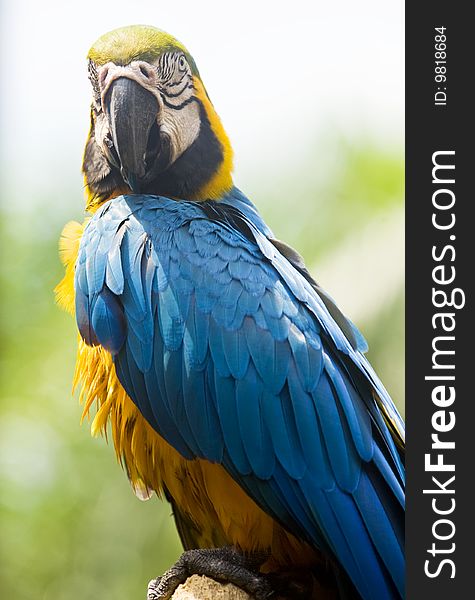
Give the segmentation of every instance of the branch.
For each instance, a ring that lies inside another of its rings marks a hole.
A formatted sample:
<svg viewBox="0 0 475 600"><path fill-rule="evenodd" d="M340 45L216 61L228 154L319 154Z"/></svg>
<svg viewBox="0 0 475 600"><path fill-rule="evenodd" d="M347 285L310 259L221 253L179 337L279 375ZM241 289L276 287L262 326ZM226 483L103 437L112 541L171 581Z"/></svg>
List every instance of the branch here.
<svg viewBox="0 0 475 600"><path fill-rule="evenodd" d="M174 593L171 600L252 600L251 596L231 583L220 583L205 576L193 575L187 579L185 583L179 586Z"/></svg>

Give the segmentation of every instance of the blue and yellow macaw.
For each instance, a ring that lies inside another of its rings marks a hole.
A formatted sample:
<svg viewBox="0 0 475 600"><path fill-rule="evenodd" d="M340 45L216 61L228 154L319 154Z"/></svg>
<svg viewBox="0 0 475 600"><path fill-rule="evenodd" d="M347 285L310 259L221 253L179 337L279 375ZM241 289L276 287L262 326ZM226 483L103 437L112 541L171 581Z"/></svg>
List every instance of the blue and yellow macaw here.
<svg viewBox="0 0 475 600"><path fill-rule="evenodd" d="M169 598L178 584L194 571L233 581L260 598L299 592L301 598L357 598L379 600L402 598L404 591L404 427L396 408L365 357L365 339L309 274L299 254L275 238L253 205L232 183L232 147L202 82L193 58L175 38L150 26L130 26L107 33L94 44L88 55L92 91L91 124L83 161L89 217L84 224L68 223L61 238L61 254L67 273L56 289L59 303L75 314L80 335L75 382L80 385L85 414L96 403L93 432L105 431L109 422L115 449L137 494L146 499L154 492L169 499L186 552L174 567L150 586L149 598Z"/></svg>

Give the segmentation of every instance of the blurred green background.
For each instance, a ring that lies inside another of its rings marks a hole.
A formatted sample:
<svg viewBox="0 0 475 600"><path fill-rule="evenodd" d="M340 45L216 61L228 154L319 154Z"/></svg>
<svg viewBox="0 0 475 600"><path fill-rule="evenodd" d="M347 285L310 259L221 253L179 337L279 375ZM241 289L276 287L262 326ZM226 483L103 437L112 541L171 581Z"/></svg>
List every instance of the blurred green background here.
<svg viewBox="0 0 475 600"><path fill-rule="evenodd" d="M394 105L402 70L402 58L387 40L398 40L399 29L389 35L386 28L403 27L398 5L363 0L363 7L345 3L347 18L342 24L339 9L323 4L302 16L297 6L288 13L273 2L271 18L253 3L253 21L237 12L231 35L245 24L247 36L261 40L255 63L249 49L235 44L227 28L219 27L197 3L187 2L188 20L164 4L159 15L142 1L132 8L121 0L101 4L88 0L71 17L60 3L22 1L6 4L2 33L2 73L9 86L2 98L2 203L0 209L0 534L0 597L10 600L127 600L143 598L148 580L164 571L177 558L180 548L168 505L154 498L143 504L134 495L110 445L90 436L88 422L80 426L81 407L70 391L75 359L76 331L73 319L54 305L53 288L63 275L57 252L57 241L65 221L84 218L79 163L87 126L88 87L83 56L97 34L124 23L147 22L162 26L186 41L197 59L206 84L236 148L237 185L253 199L277 237L301 251L311 272L361 330L370 344L369 357L398 406L403 412L404 372L403 172L402 107ZM299 90L281 87L276 107L271 85L252 90L244 84L261 80L262 70L247 68L264 61L271 81L277 81L282 66L264 58L279 52L280 39L290 31L300 48L296 80L324 68L304 89L311 102L300 102ZM37 57L36 67L25 79L18 67ZM226 56L233 69L222 70ZM243 73L247 75L234 84L235 73ZM206 10L219 6L205 0ZM225 54L216 54L215 45L225 49ZM299 111L291 111L297 95ZM73 19L79 27L67 28Z"/></svg>

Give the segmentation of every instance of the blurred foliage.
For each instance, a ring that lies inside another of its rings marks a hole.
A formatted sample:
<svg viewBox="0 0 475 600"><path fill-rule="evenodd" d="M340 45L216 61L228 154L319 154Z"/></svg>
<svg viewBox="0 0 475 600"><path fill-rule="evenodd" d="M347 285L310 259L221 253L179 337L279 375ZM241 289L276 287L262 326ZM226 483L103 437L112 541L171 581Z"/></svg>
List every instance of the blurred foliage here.
<svg viewBox="0 0 475 600"><path fill-rule="evenodd" d="M398 204L402 206L404 191L404 159L402 154L383 150L370 141L362 140L357 144L327 135L327 140L308 154L308 159L299 165L297 172L290 176L288 170L277 173L271 185L271 194L267 187L262 189L262 196L259 200L259 207L278 235L299 250L309 265L315 258L331 252L353 231L360 229L371 219Z"/></svg>
<svg viewBox="0 0 475 600"><path fill-rule="evenodd" d="M143 504L132 494L126 477L115 461L113 449L101 439L91 439L87 424L79 426L81 409L70 393L75 355L75 326L73 320L54 305L52 289L63 274L57 255L57 242L63 223L72 218L81 219L79 190L68 195L78 201L73 211L49 198L38 198L32 209L18 213L11 205L1 220L1 409L0 433L1 471L1 548L0 597L18 600L114 599L125 600L144 597L147 581L167 569L181 550L168 505L155 498ZM327 161L320 145L292 176L280 174L270 185L255 180L253 199L278 237L298 248L310 266L334 252L355 230L362 229L367 222L403 204L403 165L401 153L392 154L365 143L354 145L329 140ZM392 301L376 309L363 329L371 348L370 358L401 409L403 401L403 281Z"/></svg>

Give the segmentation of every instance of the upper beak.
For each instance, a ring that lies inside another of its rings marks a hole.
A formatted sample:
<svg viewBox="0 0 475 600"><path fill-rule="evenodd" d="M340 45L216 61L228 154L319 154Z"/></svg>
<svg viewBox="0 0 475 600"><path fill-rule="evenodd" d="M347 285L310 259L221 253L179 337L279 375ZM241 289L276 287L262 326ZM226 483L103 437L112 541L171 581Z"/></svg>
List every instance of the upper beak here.
<svg viewBox="0 0 475 600"><path fill-rule="evenodd" d="M105 98L104 107L108 120L113 143L120 162L121 173L124 180L134 192L140 192L140 181L144 179L147 171L147 152L152 126L157 123L157 119L159 108L158 102L154 95L135 81L126 77L121 77L112 82Z"/></svg>

